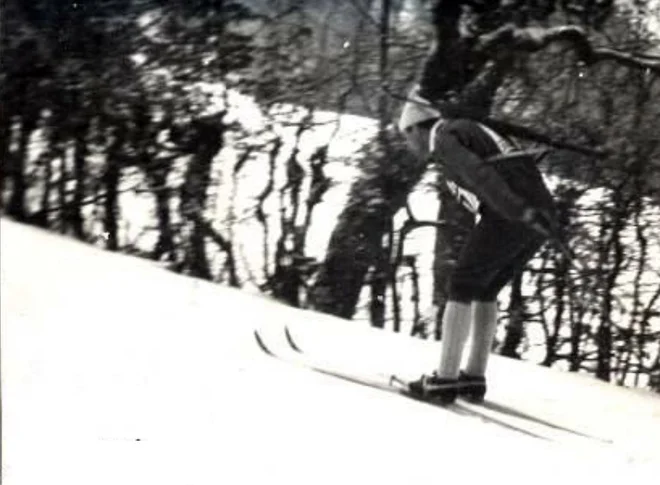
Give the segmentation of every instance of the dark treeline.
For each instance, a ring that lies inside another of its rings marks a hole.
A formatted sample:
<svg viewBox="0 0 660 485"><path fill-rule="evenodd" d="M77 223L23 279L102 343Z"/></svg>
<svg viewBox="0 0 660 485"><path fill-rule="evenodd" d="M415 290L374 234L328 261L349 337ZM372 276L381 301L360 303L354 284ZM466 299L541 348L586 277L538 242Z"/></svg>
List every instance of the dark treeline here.
<svg viewBox="0 0 660 485"><path fill-rule="evenodd" d="M592 373L601 379L660 390L660 242L658 201L660 149L656 128L660 122L658 40L646 31L644 20L654 14L641 1L634 11L615 9L613 2L360 0L316 2L311 0L209 1L122 0L66 2L8 0L3 4L0 58L0 183L2 211L11 217L106 247L162 261L175 271L239 287L253 285L291 305L315 307L350 319L360 311L375 325L425 338L438 337L439 324L420 307L423 293L431 292L436 309L444 305L443 285L464 227L471 221L435 182L425 189L441 201L437 220L417 220L407 206L408 194L430 170L439 181L443 175L410 156L392 125L404 96L432 42L442 29L437 19L460 23L459 33L493 45L478 84L468 84L459 96L492 91L492 116L554 139L555 150L542 163L554 182L565 242L576 256L572 261L548 244L524 272L516 277L505 299L497 352L516 358L532 358L544 365ZM316 115L321 110L364 115L375 120L370 141L347 162L357 171L323 259L310 257L309 239L321 203L336 183L328 174L334 138L308 151L304 141L319 125ZM125 237L124 226L135 224L121 197L137 193L148 197L153 218L141 229L155 235L148 248ZM255 99L266 122L256 129L236 121L229 111L229 90L237 90ZM250 217L262 238L259 269L245 264L238 220ZM435 229L434 267L423 267L407 242L422 227ZM497 43L515 39L515 28L539 27L539 45L513 45L505 59L496 56ZM549 37L552 27L578 26L584 38ZM568 143L601 150L608 155L590 158L568 149ZM249 213L239 215L237 200L251 189ZM488 65L506 62L505 76L488 76ZM261 175L259 187L239 182L251 170ZM273 125L285 118L294 136L288 140ZM420 287L420 274L433 272L433 289ZM288 117L282 115L282 106L298 106ZM521 140L532 148L539 140Z"/></svg>

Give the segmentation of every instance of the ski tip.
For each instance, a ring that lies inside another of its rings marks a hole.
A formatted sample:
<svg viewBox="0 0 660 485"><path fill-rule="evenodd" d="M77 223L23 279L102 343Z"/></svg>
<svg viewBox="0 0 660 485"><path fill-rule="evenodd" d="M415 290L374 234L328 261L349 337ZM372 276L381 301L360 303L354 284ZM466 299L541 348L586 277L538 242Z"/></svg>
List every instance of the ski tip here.
<svg viewBox="0 0 660 485"><path fill-rule="evenodd" d="M257 344L263 352L265 352L267 355L274 356L273 352L267 347L258 331L259 330L254 330L254 334Z"/></svg>
<svg viewBox="0 0 660 485"><path fill-rule="evenodd" d="M295 341L292 336L288 327L285 326L284 331L285 329L285 334L288 344L297 352L301 353L302 351L299 346L295 343Z"/></svg>

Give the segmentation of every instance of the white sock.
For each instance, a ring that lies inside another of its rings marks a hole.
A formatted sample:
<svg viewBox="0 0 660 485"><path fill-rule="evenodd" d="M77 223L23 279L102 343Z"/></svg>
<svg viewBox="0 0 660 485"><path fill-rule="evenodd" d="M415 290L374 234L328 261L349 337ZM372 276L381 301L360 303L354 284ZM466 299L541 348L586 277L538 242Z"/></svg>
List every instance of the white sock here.
<svg viewBox="0 0 660 485"><path fill-rule="evenodd" d="M497 302L481 302L475 301L472 305L471 343L465 371L468 375L479 376L484 376L486 369L497 327Z"/></svg>
<svg viewBox="0 0 660 485"><path fill-rule="evenodd" d="M446 378L457 378L459 373L463 348L466 342L470 326L470 303L463 303L455 301L448 301L443 314L442 325L441 356L438 371L438 376Z"/></svg>

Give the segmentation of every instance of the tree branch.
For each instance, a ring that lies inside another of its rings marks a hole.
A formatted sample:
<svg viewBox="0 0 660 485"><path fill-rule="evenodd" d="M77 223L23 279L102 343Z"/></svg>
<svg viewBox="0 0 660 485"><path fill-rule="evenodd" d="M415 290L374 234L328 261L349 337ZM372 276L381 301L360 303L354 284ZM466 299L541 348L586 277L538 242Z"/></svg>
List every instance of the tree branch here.
<svg viewBox="0 0 660 485"><path fill-rule="evenodd" d="M500 28L480 38L477 49L484 53L508 51L513 50L531 52L536 52L553 43L564 42L570 43L581 61L590 64L602 61L613 61L634 68L647 69L660 74L660 57L643 54L635 54L604 47L594 47L583 28L575 26L562 26L546 28L536 27L518 28L511 24L506 24Z"/></svg>
<svg viewBox="0 0 660 485"><path fill-rule="evenodd" d="M638 68L647 69L656 73L660 74L660 57L646 56L639 56L639 55L606 48L598 48L592 50L592 62L596 62L604 60L611 60L633 68Z"/></svg>

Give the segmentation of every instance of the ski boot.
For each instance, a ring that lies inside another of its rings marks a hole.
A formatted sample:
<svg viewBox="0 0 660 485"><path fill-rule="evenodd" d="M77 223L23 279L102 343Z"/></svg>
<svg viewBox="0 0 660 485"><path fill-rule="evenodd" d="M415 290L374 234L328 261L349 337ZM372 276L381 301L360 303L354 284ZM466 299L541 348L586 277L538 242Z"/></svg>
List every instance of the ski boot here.
<svg viewBox="0 0 660 485"><path fill-rule="evenodd" d="M466 374L465 372L461 371L458 378L458 382L459 388L458 392L460 397L472 403L483 403L486 392L486 381L484 376L474 376Z"/></svg>
<svg viewBox="0 0 660 485"><path fill-rule="evenodd" d="M412 397L444 405L452 404L458 396L459 388L459 383L457 379L447 378L441 378L434 373L431 375L422 375L419 380L408 382L408 391Z"/></svg>

